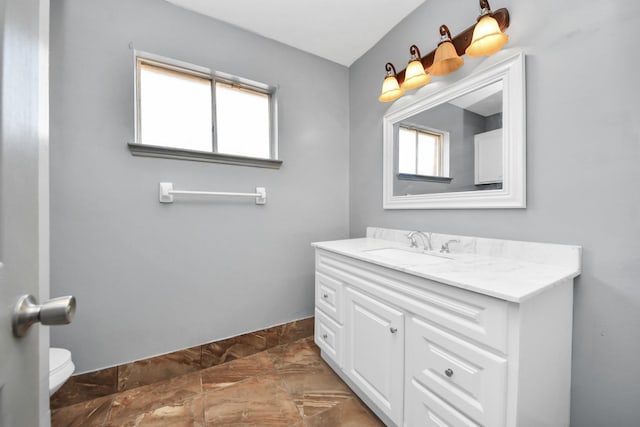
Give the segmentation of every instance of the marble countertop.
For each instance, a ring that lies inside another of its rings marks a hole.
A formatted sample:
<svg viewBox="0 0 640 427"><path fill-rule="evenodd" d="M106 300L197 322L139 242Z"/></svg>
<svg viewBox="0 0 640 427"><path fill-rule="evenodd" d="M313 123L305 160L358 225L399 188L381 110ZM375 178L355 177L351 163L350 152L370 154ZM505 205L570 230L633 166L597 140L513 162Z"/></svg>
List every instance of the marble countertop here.
<svg viewBox="0 0 640 427"><path fill-rule="evenodd" d="M410 252L405 260L387 256L379 249L394 248L419 253L423 251L410 249L408 245L394 241L367 237L352 239L311 243L314 247L402 272L512 302L520 303L570 278L580 275L580 268L574 262L566 265L554 265L550 263L533 262L529 260L474 253L456 253L446 254L447 258L442 258L437 250L430 253L437 256L422 255L427 258L426 262L419 262L420 257ZM576 249L579 258L580 247L566 247Z"/></svg>

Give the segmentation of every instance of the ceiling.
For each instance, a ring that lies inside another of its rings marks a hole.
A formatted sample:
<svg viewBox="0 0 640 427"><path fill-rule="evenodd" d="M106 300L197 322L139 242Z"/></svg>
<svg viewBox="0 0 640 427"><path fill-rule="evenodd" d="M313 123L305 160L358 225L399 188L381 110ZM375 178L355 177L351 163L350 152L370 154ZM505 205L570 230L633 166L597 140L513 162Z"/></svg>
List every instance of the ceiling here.
<svg viewBox="0 0 640 427"><path fill-rule="evenodd" d="M237 26L246 30L344 65L349 66L373 46L391 29L426 0L243 0L223 1L201 0L165 0L183 8L197 12Z"/></svg>

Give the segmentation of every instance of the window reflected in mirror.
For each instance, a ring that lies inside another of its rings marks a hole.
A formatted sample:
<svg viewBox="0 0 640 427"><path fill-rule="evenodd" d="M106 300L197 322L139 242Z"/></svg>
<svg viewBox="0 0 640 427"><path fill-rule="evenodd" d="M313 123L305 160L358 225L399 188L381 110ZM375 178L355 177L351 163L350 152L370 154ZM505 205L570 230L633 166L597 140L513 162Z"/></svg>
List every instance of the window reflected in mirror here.
<svg viewBox="0 0 640 427"><path fill-rule="evenodd" d="M448 144L446 144L447 155L445 157L445 133L434 130L421 129L404 125L400 125L398 143L399 141L398 170L399 174L424 176L425 177L446 177L448 173Z"/></svg>

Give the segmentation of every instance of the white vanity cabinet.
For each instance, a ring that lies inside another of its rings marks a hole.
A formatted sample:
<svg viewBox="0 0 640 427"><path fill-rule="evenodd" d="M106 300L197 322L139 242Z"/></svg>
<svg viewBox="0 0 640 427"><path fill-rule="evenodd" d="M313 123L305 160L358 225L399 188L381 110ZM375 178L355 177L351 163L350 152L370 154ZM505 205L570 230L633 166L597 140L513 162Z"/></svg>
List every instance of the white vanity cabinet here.
<svg viewBox="0 0 640 427"><path fill-rule="evenodd" d="M420 426L557 427L569 425L569 407L573 279L568 278L524 301L515 302L464 289L328 250L316 245L316 324L315 341L322 351L322 356L387 425L409 427Z"/></svg>

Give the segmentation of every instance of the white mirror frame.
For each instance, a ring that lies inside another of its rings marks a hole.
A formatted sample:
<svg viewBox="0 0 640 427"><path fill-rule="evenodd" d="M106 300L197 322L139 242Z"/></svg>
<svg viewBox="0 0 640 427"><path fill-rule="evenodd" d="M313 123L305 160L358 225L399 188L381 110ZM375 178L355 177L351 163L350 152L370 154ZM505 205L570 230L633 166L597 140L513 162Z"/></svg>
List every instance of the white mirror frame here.
<svg viewBox="0 0 640 427"><path fill-rule="evenodd" d="M445 87L432 90L427 86L424 91L418 91L411 103L402 105L395 104L390 107L383 119L383 209L464 209L487 208L526 208L526 129L525 68L524 53L518 51L514 54L502 52L507 55L497 55L488 59L468 76ZM487 85L501 80L503 84L503 189L393 196L394 171L394 125L412 116Z"/></svg>

